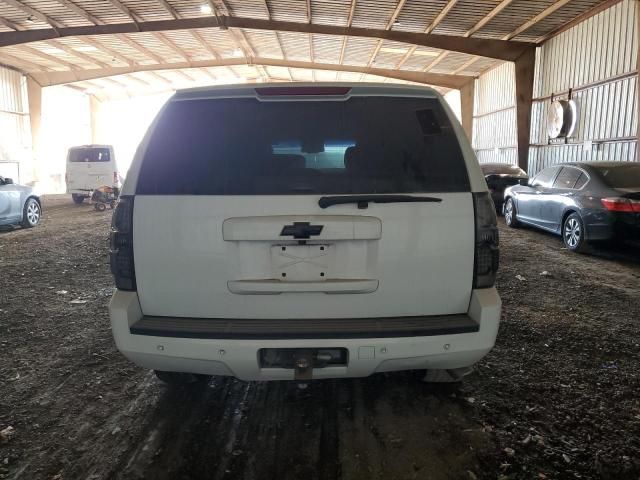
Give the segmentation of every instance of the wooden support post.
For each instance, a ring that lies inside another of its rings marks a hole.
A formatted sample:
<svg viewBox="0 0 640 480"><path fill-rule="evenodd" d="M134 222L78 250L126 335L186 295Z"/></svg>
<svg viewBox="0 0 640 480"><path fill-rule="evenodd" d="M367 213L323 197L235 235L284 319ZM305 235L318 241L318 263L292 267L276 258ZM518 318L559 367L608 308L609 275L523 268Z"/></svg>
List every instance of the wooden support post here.
<svg viewBox="0 0 640 480"><path fill-rule="evenodd" d="M90 109L90 114L91 140L92 144L98 144L100 135L98 134L99 130L99 116L101 104L100 100L94 95L89 95Z"/></svg>
<svg viewBox="0 0 640 480"><path fill-rule="evenodd" d="M636 89L636 99L637 105L636 116L640 115L640 55L638 55L637 62ZM640 163L640 118L637 121L636 149L635 161ZM635 7L636 13L636 21L639 30L640 28L640 3ZM640 46L637 48L639 49L638 54L640 54Z"/></svg>
<svg viewBox="0 0 640 480"><path fill-rule="evenodd" d="M467 84L463 85L460 89L461 115L461 120L462 126L471 144L473 144L473 121L474 109L475 87L475 79L471 79Z"/></svg>
<svg viewBox="0 0 640 480"><path fill-rule="evenodd" d="M515 60L516 94L516 112L517 134L518 166L528 172L528 163L530 139L531 117L535 68L535 49L529 49Z"/></svg>
<svg viewBox="0 0 640 480"><path fill-rule="evenodd" d="M40 160L40 139L42 108L42 87L32 78L27 75L27 85L28 107L31 133L32 153L35 160L36 167L35 172L36 176L36 180L39 180L37 173L39 171L38 164Z"/></svg>

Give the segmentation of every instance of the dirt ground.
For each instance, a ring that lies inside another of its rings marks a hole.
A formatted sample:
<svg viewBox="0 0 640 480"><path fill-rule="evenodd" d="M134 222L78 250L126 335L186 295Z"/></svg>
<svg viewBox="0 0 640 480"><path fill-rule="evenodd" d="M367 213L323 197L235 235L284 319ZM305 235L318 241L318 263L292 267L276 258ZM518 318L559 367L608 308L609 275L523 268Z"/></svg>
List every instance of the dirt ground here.
<svg viewBox="0 0 640 480"><path fill-rule="evenodd" d="M410 373L380 374L365 379L317 381L304 391L291 383L244 382L220 378L198 388L170 390L120 356L112 342L106 306L113 287L108 269L107 240L110 212L96 213L87 205L76 206L66 197L47 197L43 223L34 230L0 230L0 432L0 478L17 479L326 479L640 479L640 257L638 248L600 249L592 255L575 255L563 250L559 238L532 230L501 228L502 254L498 285L504 304L503 319L496 347L459 389L424 385Z"/></svg>

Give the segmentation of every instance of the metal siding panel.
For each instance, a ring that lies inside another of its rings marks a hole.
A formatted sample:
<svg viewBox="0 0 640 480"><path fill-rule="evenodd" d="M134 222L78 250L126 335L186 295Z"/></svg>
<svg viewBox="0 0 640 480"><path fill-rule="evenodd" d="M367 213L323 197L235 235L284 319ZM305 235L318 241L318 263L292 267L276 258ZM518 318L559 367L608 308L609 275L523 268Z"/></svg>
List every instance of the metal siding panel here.
<svg viewBox="0 0 640 480"><path fill-rule="evenodd" d="M637 131L638 113L635 107L637 84L637 76L608 81L637 69L638 36L636 18L638 5L632 0L623 1L548 41L539 49L536 62L535 94L538 98L553 95L565 99L567 90L599 82L608 82L575 92L573 97L578 105L579 117L578 124L571 144L547 146L546 117L550 100L534 101L532 112L531 142L542 146L532 147L530 158L530 174L548 166L572 160L593 160L598 159L635 160L635 142L621 139L635 136ZM583 141L608 140L604 143L596 143L591 152L583 150Z"/></svg>
<svg viewBox="0 0 640 480"><path fill-rule="evenodd" d="M514 147L517 143L515 99L515 69L513 63L505 63L500 66L480 76L476 83L476 95L474 101L474 131L473 146L481 163L494 162L513 164L517 163L517 153Z"/></svg>
<svg viewBox="0 0 640 480"><path fill-rule="evenodd" d="M26 84L23 76L18 72L0 67L0 174L11 176L17 181L23 180L23 170L20 166L31 160L31 136L28 112L28 103L26 93Z"/></svg>

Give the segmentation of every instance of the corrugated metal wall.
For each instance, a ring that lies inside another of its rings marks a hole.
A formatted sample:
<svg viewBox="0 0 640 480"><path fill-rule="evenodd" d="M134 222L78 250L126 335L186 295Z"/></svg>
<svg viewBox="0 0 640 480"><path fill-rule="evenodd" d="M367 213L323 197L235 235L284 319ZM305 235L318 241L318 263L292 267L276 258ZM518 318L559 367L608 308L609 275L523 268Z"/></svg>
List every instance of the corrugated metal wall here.
<svg viewBox="0 0 640 480"><path fill-rule="evenodd" d="M0 67L0 175L12 177L16 181L28 181L32 179L32 161L31 138L25 77L16 71Z"/></svg>
<svg viewBox="0 0 640 480"><path fill-rule="evenodd" d="M475 83L473 139L473 146L481 163L517 163L517 144L515 94L515 71L513 63L506 63L481 76Z"/></svg>
<svg viewBox="0 0 640 480"><path fill-rule="evenodd" d="M537 52L532 123L529 170L532 175L546 166L569 161L612 160L628 161L635 160L637 126L638 116L636 106L638 37L637 27L638 1L625 0L546 42ZM568 99L570 89L578 108L578 125L572 137L567 140L567 144L549 145L546 128L547 111L552 97Z"/></svg>
<svg viewBox="0 0 640 480"><path fill-rule="evenodd" d="M637 110L637 83L638 37L637 18L639 5L636 0L623 1L553 38L537 50L529 166L529 173L534 174L546 166L569 161L608 160L632 161L636 160ZM481 163L494 162L517 163L516 143L515 72L513 64L507 63L482 75L476 82L473 145ZM546 122L548 107L552 98L568 98L570 88L578 109L578 126L567 144L549 145Z"/></svg>

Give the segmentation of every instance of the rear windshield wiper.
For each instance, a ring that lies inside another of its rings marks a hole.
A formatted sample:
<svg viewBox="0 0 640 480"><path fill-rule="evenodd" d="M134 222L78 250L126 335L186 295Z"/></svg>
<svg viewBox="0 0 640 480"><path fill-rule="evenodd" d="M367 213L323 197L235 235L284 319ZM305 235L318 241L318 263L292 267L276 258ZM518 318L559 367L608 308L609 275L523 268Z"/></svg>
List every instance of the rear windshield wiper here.
<svg viewBox="0 0 640 480"><path fill-rule="evenodd" d="M334 205L356 203L360 209L366 209L369 202L378 203L407 203L411 202L418 203L437 203L442 202L442 198L430 197L425 197L409 195L336 195L332 196L324 196L319 199L318 204L323 209Z"/></svg>

